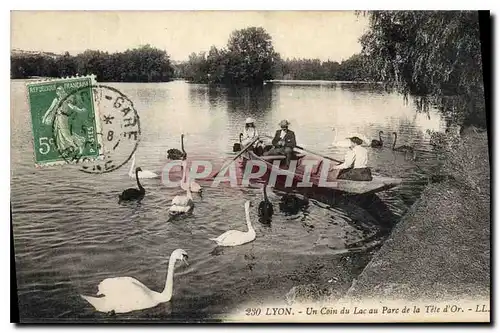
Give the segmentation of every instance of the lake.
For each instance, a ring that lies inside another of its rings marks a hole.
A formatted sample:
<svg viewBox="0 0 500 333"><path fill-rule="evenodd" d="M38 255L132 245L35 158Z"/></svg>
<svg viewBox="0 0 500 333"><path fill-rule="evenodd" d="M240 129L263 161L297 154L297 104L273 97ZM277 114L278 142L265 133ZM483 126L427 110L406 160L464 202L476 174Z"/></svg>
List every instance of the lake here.
<svg viewBox="0 0 500 333"><path fill-rule="evenodd" d="M167 188L157 179L142 180L147 193L142 203L118 204L118 193L136 183L128 175L129 163L114 172L102 174L87 174L65 165L35 170L30 116L25 91L25 81L11 80L11 199L18 293L21 321L59 321L160 320L210 319L248 302L264 303L269 300L282 300L291 287L304 283L333 284L339 293L345 291L368 261L373 250L369 245L379 233L380 216L352 200L312 200L308 207L292 215L278 210L279 192L272 196L275 213L270 226L258 223L256 207L263 197L260 188L205 187L202 197L194 196L195 208L192 215L169 221L168 210L173 197L184 192L179 188ZM378 139L378 132L383 131L384 148L369 149L369 164L375 174L404 178L401 186L377 195L386 210L384 214L398 221L418 197L425 184L420 171L437 165L426 130L444 131L444 121L435 110L425 114L417 113L411 103L405 104L401 95L385 93L379 86L344 83L292 84L282 83L267 84L257 89L231 89L175 81L167 83L106 83L129 97L133 101L141 120L141 141L136 153L136 163L144 169L160 172L166 161L166 150L180 147L180 134L185 133L185 147L190 159L207 158L219 166L234 156L232 149L247 117L255 118L259 132L272 135L281 119L288 119L300 145L341 160L348 149L341 144L332 146L333 141L343 141L351 133L361 133L369 139ZM189 266L178 266L174 278L174 294L171 302L153 308L111 317L97 312L78 295L95 295L100 281L107 277L132 276L153 290L160 291L164 287L169 254L179 247L189 253ZM254 203L250 215L257 233L256 240L246 245L214 251L215 245L210 239L230 229L246 230L244 204L247 199ZM403 153L392 152L393 131L398 132L398 145L413 145L418 151L415 161L406 159Z"/></svg>

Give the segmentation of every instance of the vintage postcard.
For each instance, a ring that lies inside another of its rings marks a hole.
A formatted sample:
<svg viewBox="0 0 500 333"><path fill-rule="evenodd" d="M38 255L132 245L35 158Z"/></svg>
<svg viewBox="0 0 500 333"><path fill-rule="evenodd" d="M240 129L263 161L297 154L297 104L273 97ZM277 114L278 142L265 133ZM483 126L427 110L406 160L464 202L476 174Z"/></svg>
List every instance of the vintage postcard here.
<svg viewBox="0 0 500 333"><path fill-rule="evenodd" d="M490 159L488 133L489 114L483 70L489 65L490 12L458 11L12 11L11 16L11 211L15 267L14 320L23 323L151 323L155 322L368 323L490 322Z"/></svg>

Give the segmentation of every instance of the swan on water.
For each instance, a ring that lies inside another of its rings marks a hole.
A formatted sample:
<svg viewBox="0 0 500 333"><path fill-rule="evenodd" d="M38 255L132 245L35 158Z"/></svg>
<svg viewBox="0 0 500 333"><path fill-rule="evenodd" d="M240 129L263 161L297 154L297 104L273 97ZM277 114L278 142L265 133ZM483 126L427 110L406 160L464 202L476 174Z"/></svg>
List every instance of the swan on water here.
<svg viewBox="0 0 500 333"><path fill-rule="evenodd" d="M243 232L238 230L231 230L227 231L216 238L209 238L216 242L220 246L236 246L251 242L256 239L256 234L251 222L250 217L250 201L245 201L245 211L246 219L248 230L247 232Z"/></svg>
<svg viewBox="0 0 500 333"><path fill-rule="evenodd" d="M260 203L258 207L258 214L260 218L261 222L269 222L274 212L272 203L270 202L268 198L266 188L269 186L266 184L264 184L263 189L263 199Z"/></svg>
<svg viewBox="0 0 500 333"><path fill-rule="evenodd" d="M187 167L187 162L184 158L182 162L183 176L181 181L181 185L180 185L182 189L187 191L188 186L191 192L200 193L202 192L202 187L195 181L190 179L188 175L189 175L189 171Z"/></svg>
<svg viewBox="0 0 500 333"><path fill-rule="evenodd" d="M160 176L154 172L148 170L144 170L140 169L142 170L138 173L138 178L144 179L147 178L157 178ZM128 174L131 178L135 177L133 170L134 170L135 166L135 152L132 156L132 163Z"/></svg>
<svg viewBox="0 0 500 333"><path fill-rule="evenodd" d="M172 215L176 215L191 212L194 208L194 204L193 200L190 186L185 186L184 190L186 191L186 195L184 196L176 196L172 199L171 206L169 209L169 213ZM185 168L185 160L184 160L182 166L184 170Z"/></svg>
<svg viewBox="0 0 500 333"><path fill-rule="evenodd" d="M371 145L369 145L373 148L378 148L383 146L383 141L381 135L385 133L383 131L379 131L379 140L375 140L375 139L371 141Z"/></svg>
<svg viewBox="0 0 500 333"><path fill-rule="evenodd" d="M123 313L155 307L156 305L170 301L172 297L173 287L173 277L175 265L177 261L183 262L187 265L188 254L182 249L176 249L171 253L169 261L165 285L162 293L151 290L137 279L130 277L120 277L108 278L102 281L98 286L98 291L96 295L101 297L96 297L81 295L80 296L87 301L99 312L106 312Z"/></svg>
<svg viewBox="0 0 500 333"><path fill-rule="evenodd" d="M183 140L184 138L184 134L181 134L181 150L174 148L167 150L167 158L173 160L179 160L184 159L182 158L186 156L186 153L184 149L184 144Z"/></svg>
<svg viewBox="0 0 500 333"><path fill-rule="evenodd" d="M236 152L241 151L242 145L242 143L243 133L240 133L239 136L239 142L233 144L233 152Z"/></svg>
<svg viewBox="0 0 500 333"><path fill-rule="evenodd" d="M411 157L414 161L416 158L416 152L413 147L407 145L403 145L398 147L396 147L397 137L397 133L395 132L393 132L394 138L392 149L394 151L400 152L404 152L405 154L405 159L406 159L408 154L411 154L410 158Z"/></svg>
<svg viewBox="0 0 500 333"><path fill-rule="evenodd" d="M135 171L136 181L139 189L133 188L129 188L123 191L119 196L119 203L122 201L127 201L141 199L143 198L145 194L145 190L143 186L141 184L139 180L138 173L142 171L141 167L137 167Z"/></svg>

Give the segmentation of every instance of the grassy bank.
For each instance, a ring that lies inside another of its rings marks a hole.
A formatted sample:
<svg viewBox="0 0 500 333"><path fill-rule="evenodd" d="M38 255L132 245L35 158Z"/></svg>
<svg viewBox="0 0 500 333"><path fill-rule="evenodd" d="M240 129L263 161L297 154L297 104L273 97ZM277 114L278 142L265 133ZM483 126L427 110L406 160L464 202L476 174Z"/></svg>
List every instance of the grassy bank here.
<svg viewBox="0 0 500 333"><path fill-rule="evenodd" d="M428 185L420 198L394 229L390 236L348 291L345 297L351 299L405 299L409 300L474 298L489 297L490 291L490 172L486 132L478 132L470 130L453 143L441 171L455 178Z"/></svg>
<svg viewBox="0 0 500 333"><path fill-rule="evenodd" d="M470 298L488 298L490 293L490 174L487 133L470 130L461 135L449 135L444 144L445 158L436 175L429 175L429 184L424 190L420 198L395 227L380 249L372 255L371 251L363 254L364 262L358 262L367 266L357 266L361 271L350 287L346 288L336 283L329 283L310 285L299 285L286 296L300 302L326 301L329 305L337 301L402 300L444 300Z"/></svg>

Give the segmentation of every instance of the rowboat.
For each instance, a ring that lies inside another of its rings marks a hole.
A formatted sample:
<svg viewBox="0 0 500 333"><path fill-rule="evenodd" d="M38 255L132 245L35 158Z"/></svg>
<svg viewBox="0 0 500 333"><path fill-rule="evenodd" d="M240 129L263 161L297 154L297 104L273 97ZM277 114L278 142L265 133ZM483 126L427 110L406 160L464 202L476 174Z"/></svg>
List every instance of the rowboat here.
<svg viewBox="0 0 500 333"><path fill-rule="evenodd" d="M330 162L324 159L320 160L316 160L316 164L311 170L309 180L313 188L328 188L331 190L354 195L367 195L376 193L390 189L399 185L402 183L402 179L380 176L372 176L372 181L356 181L336 179L336 173L329 172L330 166ZM273 169L279 168L278 176L276 178L277 185L284 185L287 177L293 177L293 181L290 187L296 188L298 184L303 181L306 169L305 164L305 160L310 156L300 153L296 153L294 157L297 163L295 170L284 167L285 156L280 155L260 156L249 150L240 156L241 160L241 167L245 168L248 161L259 161L264 162L267 168L266 172L262 177L263 182L268 179ZM325 180L331 185L325 186ZM253 173L258 171L252 168ZM252 167L258 169L258 165ZM321 179L323 173L323 183ZM328 168L325 170L321 169Z"/></svg>

